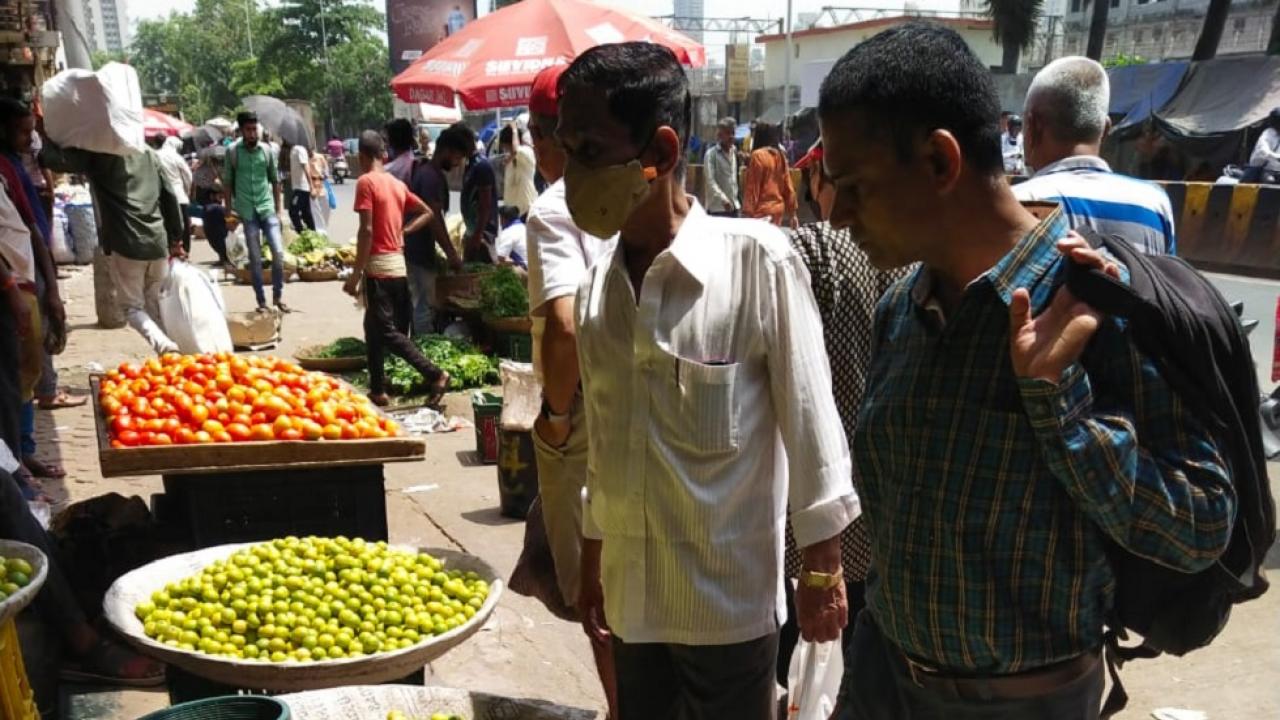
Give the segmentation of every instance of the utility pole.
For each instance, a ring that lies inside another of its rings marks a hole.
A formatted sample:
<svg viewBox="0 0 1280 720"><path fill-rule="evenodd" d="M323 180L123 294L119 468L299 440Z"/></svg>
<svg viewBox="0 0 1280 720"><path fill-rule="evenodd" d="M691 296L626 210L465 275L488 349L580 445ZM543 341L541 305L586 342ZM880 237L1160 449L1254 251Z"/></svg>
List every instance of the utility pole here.
<svg viewBox="0 0 1280 720"><path fill-rule="evenodd" d="M332 74L327 37L326 10L326 0L319 0L320 10L320 21L321 25L323 54L326 67L326 75L325 79L328 122L328 129L330 136L334 135L334 129L332 83Z"/></svg>
<svg viewBox="0 0 1280 720"><path fill-rule="evenodd" d="M791 71L791 64L793 52L792 23L792 0L787 0L785 25L786 29L786 51L784 63L784 87L782 127L785 131L790 113Z"/></svg>

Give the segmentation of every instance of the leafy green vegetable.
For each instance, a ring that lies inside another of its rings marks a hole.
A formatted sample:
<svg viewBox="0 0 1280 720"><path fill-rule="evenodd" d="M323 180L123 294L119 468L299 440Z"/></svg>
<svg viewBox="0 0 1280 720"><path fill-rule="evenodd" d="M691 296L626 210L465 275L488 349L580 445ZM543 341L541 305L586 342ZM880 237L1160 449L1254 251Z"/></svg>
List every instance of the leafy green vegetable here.
<svg viewBox="0 0 1280 720"><path fill-rule="evenodd" d="M293 255L304 255L308 253L329 248L331 246L327 238L318 232L313 230L305 230L292 242L286 248L287 252Z"/></svg>
<svg viewBox="0 0 1280 720"><path fill-rule="evenodd" d="M314 357L321 358L338 358L365 357L367 350L365 342L359 338L351 337L342 337L319 350Z"/></svg>
<svg viewBox="0 0 1280 720"><path fill-rule="evenodd" d="M454 391L489 386L499 381L497 361L485 355L469 343L439 335L424 335L413 338L415 344L427 359L450 375L450 390ZM418 394L428 390L424 378L408 363L394 355L388 355L385 365L387 390L395 394L404 395ZM361 371L347 376L351 383L368 388L368 371Z"/></svg>
<svg viewBox="0 0 1280 720"><path fill-rule="evenodd" d="M510 267L502 266L483 277L480 282L480 308L484 316L495 318L524 317L529 313L529 298L525 281Z"/></svg>

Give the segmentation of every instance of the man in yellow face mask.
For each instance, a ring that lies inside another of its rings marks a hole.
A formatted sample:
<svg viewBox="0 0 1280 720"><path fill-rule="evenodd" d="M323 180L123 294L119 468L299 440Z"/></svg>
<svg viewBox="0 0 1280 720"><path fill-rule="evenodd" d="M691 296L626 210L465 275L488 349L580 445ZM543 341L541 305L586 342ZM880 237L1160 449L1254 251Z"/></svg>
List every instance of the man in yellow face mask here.
<svg viewBox="0 0 1280 720"><path fill-rule="evenodd" d="M625 43L595 47L580 56L560 78L558 136L566 152L565 194L575 225L600 238L618 233L618 244L602 253L580 286L575 313L588 442L579 610L587 633L598 642L611 639L615 656L620 720L663 716L772 720L779 626L785 615L782 576L782 520L787 511L804 556L796 607L803 636L814 641L835 640L846 622L846 601L840 567L839 533L859 514L845 437L834 404L820 321L803 264L780 230L764 222L711 217L683 188L691 103L685 74L671 51L652 43Z"/></svg>

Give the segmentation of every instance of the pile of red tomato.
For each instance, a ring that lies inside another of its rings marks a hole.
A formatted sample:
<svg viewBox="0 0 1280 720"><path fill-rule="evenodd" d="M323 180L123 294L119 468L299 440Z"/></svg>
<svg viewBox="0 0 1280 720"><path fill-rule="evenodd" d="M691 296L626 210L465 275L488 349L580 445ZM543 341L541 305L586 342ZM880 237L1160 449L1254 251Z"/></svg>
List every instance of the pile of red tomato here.
<svg viewBox="0 0 1280 720"><path fill-rule="evenodd" d="M199 355L167 354L140 364L124 363L101 379L99 402L108 427L112 447L121 447L284 440L331 440L383 438L399 435L397 423L378 414L369 399L321 373L308 372L287 360L220 353Z"/></svg>

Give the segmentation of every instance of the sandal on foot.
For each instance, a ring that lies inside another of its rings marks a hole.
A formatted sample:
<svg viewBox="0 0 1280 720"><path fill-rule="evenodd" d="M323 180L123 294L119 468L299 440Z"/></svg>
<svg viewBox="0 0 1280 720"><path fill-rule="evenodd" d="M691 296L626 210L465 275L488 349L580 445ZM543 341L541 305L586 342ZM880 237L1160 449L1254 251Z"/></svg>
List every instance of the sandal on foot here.
<svg viewBox="0 0 1280 720"><path fill-rule="evenodd" d="M45 463L32 456L23 456L22 463L30 473L34 477L46 479L62 479L66 477L67 473L64 468L55 463Z"/></svg>
<svg viewBox="0 0 1280 720"><path fill-rule="evenodd" d="M65 663L59 674L61 680L70 682L135 687L154 687L165 684L166 678L163 666L144 656L137 654L103 636L82 658ZM128 673L127 665L133 665L134 673Z"/></svg>
<svg viewBox="0 0 1280 720"><path fill-rule="evenodd" d="M87 403L89 397L72 395L65 389L59 389L55 395L49 398L40 398L36 400L36 408L43 410L50 410L83 406Z"/></svg>

